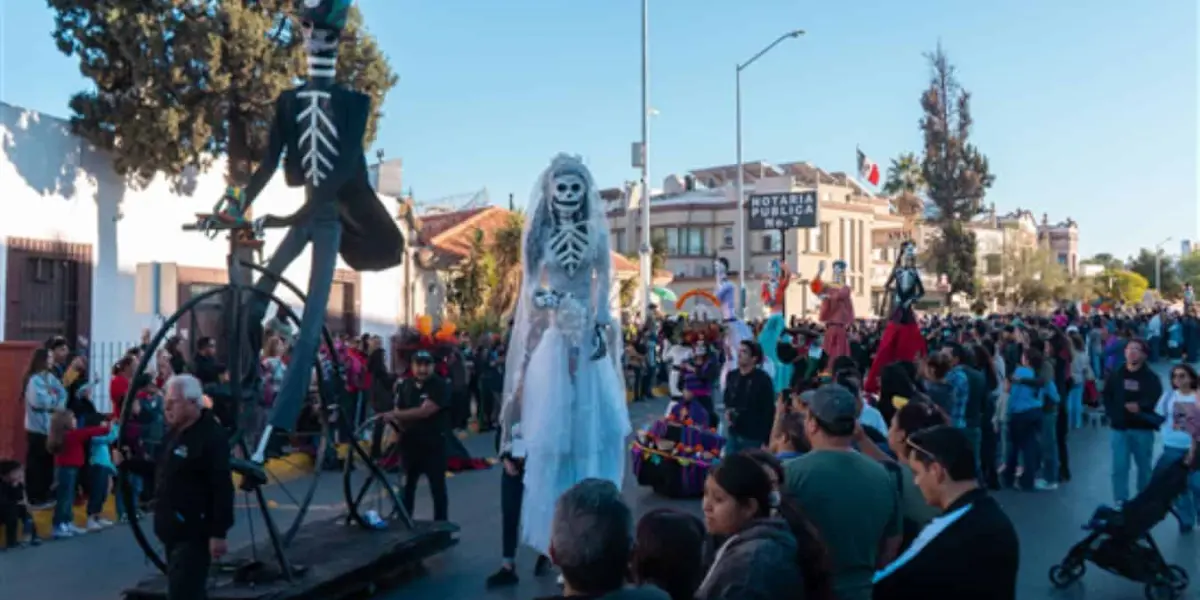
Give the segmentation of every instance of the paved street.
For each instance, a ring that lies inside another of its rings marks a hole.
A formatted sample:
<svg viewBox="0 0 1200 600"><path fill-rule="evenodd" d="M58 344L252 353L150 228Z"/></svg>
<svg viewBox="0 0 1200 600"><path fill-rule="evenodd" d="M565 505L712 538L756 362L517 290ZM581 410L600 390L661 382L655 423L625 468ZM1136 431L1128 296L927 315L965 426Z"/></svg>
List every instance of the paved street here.
<svg viewBox="0 0 1200 600"><path fill-rule="evenodd" d="M1071 456L1075 479L1055 493L999 493L999 498L1017 526L1022 544L1020 599L1056 598L1094 600L1142 598L1142 586L1090 569L1080 584L1060 592L1051 590L1046 571L1083 535L1080 526L1098 504L1109 500L1107 432L1096 428L1075 432L1071 440ZM499 513L499 467L486 471L458 474L449 481L452 519L463 528L459 545L427 563L427 573L380 597L389 600L408 598L502 598L525 599L554 592L553 576L536 581L530 573L534 557L523 552L518 559L522 582L517 588L487 593L482 580L499 565L500 536ZM83 538L47 544L41 548L5 554L0 559L0 588L7 597L34 600L68 598L104 599L117 598L120 591L148 571L128 529L119 527ZM1197 575L1200 556L1196 536L1180 537L1173 518L1158 526L1154 534L1169 561L1183 566ZM672 506L699 514L699 501L669 501L636 486L630 475L624 495L639 514L659 506ZM337 515L341 498L340 474L325 474L321 481L310 519ZM634 424L643 424L662 410L662 402L633 405ZM475 456L492 456L492 436L477 436L466 442ZM428 518L430 509L428 492L418 491L417 517ZM248 540L246 523L240 523L231 540L233 546ZM275 493L272 498L280 503L280 512L289 509L286 494ZM1190 587L1188 598L1200 598L1200 587Z"/></svg>

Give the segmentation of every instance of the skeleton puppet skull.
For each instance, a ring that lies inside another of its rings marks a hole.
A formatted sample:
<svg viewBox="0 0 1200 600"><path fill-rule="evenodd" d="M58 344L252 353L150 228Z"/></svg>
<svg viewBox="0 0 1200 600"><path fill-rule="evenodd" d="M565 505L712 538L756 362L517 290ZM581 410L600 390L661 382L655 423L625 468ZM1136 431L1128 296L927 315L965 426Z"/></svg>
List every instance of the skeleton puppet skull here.
<svg viewBox="0 0 1200 600"><path fill-rule="evenodd" d="M840 284L844 282L845 278L846 262L841 260L833 261L832 269L833 281Z"/></svg>
<svg viewBox="0 0 1200 600"><path fill-rule="evenodd" d="M769 276L774 282L782 277L782 269L780 261L777 259L773 259L770 264L770 269Z"/></svg>
<svg viewBox="0 0 1200 600"><path fill-rule="evenodd" d="M728 263L722 258L718 258L714 260L714 273L715 273L717 282L722 282L727 278L728 268Z"/></svg>
<svg viewBox="0 0 1200 600"><path fill-rule="evenodd" d="M550 182L550 202L553 213L560 219L573 219L584 206L588 190L587 183L582 175L572 170L555 173Z"/></svg>

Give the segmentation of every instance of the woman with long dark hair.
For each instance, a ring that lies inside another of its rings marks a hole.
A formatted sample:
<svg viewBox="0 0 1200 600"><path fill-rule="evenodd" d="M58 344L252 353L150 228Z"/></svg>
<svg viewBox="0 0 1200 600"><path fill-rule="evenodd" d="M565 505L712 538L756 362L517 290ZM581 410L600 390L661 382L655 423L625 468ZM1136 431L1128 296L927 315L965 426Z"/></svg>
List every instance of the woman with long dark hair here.
<svg viewBox="0 0 1200 600"><path fill-rule="evenodd" d="M46 505L50 500L50 490L54 475L54 459L47 447L53 413L66 407L67 393L61 382L50 370L50 351L43 346L34 350L22 381L22 387L25 406L25 425L27 441L26 468L26 489L29 502L32 506Z"/></svg>
<svg viewBox="0 0 1200 600"><path fill-rule="evenodd" d="M696 593L697 600L731 600L784 599L827 600L831 598L831 572L825 547L794 503L776 489L768 472L754 457L743 453L727 457L710 474L705 486L703 505L705 524L710 535L725 539L717 551L708 572Z"/></svg>
<svg viewBox="0 0 1200 600"><path fill-rule="evenodd" d="M1156 406L1156 413L1165 418L1160 428L1163 450L1153 469L1156 474L1160 473L1187 456L1193 447L1194 441L1178 417L1185 415L1184 405L1196 406L1200 395L1200 378L1194 368L1186 363L1179 363L1172 368L1170 376L1170 389L1166 390ZM1187 476L1187 484L1174 503L1174 513L1179 522L1181 533L1190 533L1195 527L1200 504L1200 472L1193 472Z"/></svg>
<svg viewBox="0 0 1200 600"><path fill-rule="evenodd" d="M1070 474L1068 448L1067 442L1070 422L1069 415L1066 405L1070 391L1075 383L1072 376L1072 365L1075 361L1072 346L1067 337L1062 331L1055 330L1049 340L1050 348L1055 354L1054 382L1060 399L1058 413L1055 424L1055 435L1056 439L1059 471L1057 480L1063 483L1070 481Z"/></svg>

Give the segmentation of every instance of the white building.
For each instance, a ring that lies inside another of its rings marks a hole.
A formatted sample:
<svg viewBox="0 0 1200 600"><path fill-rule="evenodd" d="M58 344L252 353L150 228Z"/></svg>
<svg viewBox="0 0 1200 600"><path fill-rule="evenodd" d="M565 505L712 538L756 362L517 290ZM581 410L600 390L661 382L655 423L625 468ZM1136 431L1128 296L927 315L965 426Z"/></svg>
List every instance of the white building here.
<svg viewBox="0 0 1200 600"><path fill-rule="evenodd" d="M188 298L226 280L227 241L222 236L211 241L199 233L181 231L181 226L211 209L224 190L223 163L217 162L209 172L196 177L187 194L174 191L160 178L143 190L130 189L112 170L107 156L70 134L66 121L0 102L0 201L5 217L0 220L0 240L6 248L0 255L0 299L0 340L44 340L53 335L65 335L73 344L86 340L92 349L94 374L104 377L115 355L113 349L134 344L143 328L155 328ZM400 323L424 311L424 294L405 270L412 269L412 261L384 273L356 273L340 265L327 311L330 330L393 335ZM281 176L272 181L253 206L257 214L290 214L302 205L303 191L285 187ZM180 321L177 331L191 341L202 335L219 335L220 305L198 310ZM283 275L305 290L310 259L306 251ZM283 231L268 231L264 251L266 257L282 239ZM277 294L298 309L298 298L281 288ZM382 197L391 214L398 211L393 199Z"/></svg>

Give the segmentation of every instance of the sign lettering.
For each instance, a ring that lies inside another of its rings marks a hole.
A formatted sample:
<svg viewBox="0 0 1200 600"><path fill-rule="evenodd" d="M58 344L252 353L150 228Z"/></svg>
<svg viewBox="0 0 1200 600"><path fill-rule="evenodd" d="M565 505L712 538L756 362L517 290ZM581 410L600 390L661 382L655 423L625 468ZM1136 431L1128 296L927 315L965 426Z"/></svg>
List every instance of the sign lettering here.
<svg viewBox="0 0 1200 600"><path fill-rule="evenodd" d="M818 202L816 192L812 191L790 193L770 194L756 194L749 197L749 211L748 226L751 231L774 230L782 230L802 228L815 228L818 223Z"/></svg>

